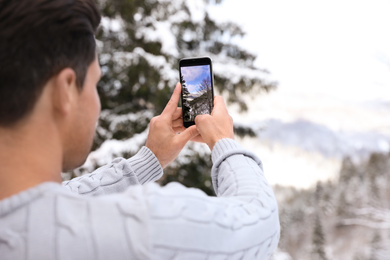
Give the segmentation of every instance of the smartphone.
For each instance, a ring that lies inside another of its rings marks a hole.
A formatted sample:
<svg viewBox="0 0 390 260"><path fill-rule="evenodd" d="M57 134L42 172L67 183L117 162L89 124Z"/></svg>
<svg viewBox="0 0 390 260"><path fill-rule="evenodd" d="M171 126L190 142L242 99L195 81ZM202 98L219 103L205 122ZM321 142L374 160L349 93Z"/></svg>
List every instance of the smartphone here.
<svg viewBox="0 0 390 260"><path fill-rule="evenodd" d="M182 87L181 95L183 126L188 127L195 124L195 116L202 114L211 114L213 108L214 96L214 83L212 67L212 60L208 57L200 57L198 58L187 58L179 60L179 70L181 87Z"/></svg>

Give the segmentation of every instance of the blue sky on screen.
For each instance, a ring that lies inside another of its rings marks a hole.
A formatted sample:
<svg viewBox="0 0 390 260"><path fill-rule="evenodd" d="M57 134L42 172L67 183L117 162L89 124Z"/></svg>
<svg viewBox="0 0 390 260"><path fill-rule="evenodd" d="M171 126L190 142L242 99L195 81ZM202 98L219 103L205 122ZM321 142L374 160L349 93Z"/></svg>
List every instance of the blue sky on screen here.
<svg viewBox="0 0 390 260"><path fill-rule="evenodd" d="M186 82L187 87L191 94L192 93L198 91L202 80L210 76L210 66L208 65L199 65L201 66L183 67L181 68L181 72L183 77Z"/></svg>

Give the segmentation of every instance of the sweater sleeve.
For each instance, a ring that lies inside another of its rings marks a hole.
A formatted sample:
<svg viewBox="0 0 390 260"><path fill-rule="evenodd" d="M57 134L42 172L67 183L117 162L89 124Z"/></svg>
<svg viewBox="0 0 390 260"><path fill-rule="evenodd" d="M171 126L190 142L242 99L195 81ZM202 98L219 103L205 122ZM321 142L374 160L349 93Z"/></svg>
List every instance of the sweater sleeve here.
<svg viewBox="0 0 390 260"><path fill-rule="evenodd" d="M163 172L161 165L151 150L144 146L139 151L139 152L129 159L119 158L115 159L109 164L99 168L93 172L62 183L64 187L75 193L82 195L97 195L108 194L125 191L131 185L143 184L157 180L162 176Z"/></svg>
<svg viewBox="0 0 390 260"><path fill-rule="evenodd" d="M212 171L212 178L217 197L210 197L196 189L189 189L177 183L171 183L162 188L149 189L147 194L151 225L150 229L153 259L268 259L277 246L280 235L280 229L277 203L273 192L264 176L261 161L253 154L241 148L233 139L223 139L216 144L212 153L214 164Z"/></svg>

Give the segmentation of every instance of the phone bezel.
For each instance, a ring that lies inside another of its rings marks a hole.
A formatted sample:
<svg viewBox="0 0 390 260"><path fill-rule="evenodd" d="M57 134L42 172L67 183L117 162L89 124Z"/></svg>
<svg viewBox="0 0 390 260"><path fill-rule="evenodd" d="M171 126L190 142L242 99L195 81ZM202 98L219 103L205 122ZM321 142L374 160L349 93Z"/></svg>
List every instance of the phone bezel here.
<svg viewBox="0 0 390 260"><path fill-rule="evenodd" d="M210 67L211 88L212 92L212 98L214 101L214 79L213 72L212 61L210 57L196 57L192 58L186 58L180 59L179 64L179 75L180 83L182 86L182 82L181 80L182 76L181 69L183 67L189 67L196 66L209 65ZM184 108L182 111L183 124L186 128L190 126L195 124L195 122L193 121L184 121ZM183 105L183 87L181 86L182 89L181 94L181 99ZM212 103L212 108L213 106L213 101Z"/></svg>

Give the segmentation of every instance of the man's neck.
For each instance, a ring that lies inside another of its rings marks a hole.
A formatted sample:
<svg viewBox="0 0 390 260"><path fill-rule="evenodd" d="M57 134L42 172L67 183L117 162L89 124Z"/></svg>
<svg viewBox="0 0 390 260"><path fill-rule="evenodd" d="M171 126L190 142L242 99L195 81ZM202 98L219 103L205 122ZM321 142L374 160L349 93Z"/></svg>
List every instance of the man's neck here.
<svg viewBox="0 0 390 260"><path fill-rule="evenodd" d="M55 131L51 131L50 125L39 123L41 124L31 124L19 126L12 128L0 128L0 199L5 198L37 185L41 183L50 181L61 182L61 170L62 166L61 157L61 150L55 137Z"/></svg>

